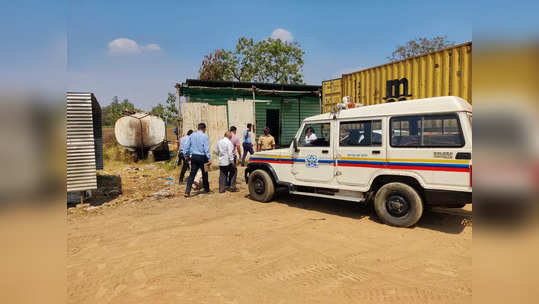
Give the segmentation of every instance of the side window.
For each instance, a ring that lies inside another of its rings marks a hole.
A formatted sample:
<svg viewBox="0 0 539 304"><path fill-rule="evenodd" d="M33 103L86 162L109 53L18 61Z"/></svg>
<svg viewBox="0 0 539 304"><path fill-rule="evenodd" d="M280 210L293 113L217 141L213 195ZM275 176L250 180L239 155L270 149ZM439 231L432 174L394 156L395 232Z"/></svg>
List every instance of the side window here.
<svg viewBox="0 0 539 304"><path fill-rule="evenodd" d="M391 146L396 147L460 147L464 145L464 141L461 128L458 120L458 116L454 114L446 114L442 115L409 116L399 117L395 117L391 119Z"/></svg>
<svg viewBox="0 0 539 304"><path fill-rule="evenodd" d="M301 147L330 147L330 133L331 127L330 123L312 123L310 124L306 124L300 136L299 145Z"/></svg>
<svg viewBox="0 0 539 304"><path fill-rule="evenodd" d="M416 147L420 146L421 126L422 121L422 117L418 116L407 116L405 117L399 117L391 119L391 146L400 147Z"/></svg>
<svg viewBox="0 0 539 304"><path fill-rule="evenodd" d="M341 147L354 146L382 146L382 131L381 120L370 120L366 121L340 122L339 139L339 144Z"/></svg>

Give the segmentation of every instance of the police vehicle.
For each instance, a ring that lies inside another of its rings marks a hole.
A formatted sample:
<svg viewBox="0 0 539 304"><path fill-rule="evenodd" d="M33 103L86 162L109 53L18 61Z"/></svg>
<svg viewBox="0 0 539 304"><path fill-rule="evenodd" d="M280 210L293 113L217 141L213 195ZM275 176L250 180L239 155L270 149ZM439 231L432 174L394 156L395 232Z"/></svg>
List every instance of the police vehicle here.
<svg viewBox="0 0 539 304"><path fill-rule="evenodd" d="M407 227L414 225L421 217L425 206L442 206L459 208L472 201L472 106L460 97L447 96L388 103L340 110L311 117L304 120L289 148L258 152L251 157L245 173L251 199L264 202L272 200L276 187L286 187L291 194L373 203L376 213L385 223L396 226Z"/></svg>

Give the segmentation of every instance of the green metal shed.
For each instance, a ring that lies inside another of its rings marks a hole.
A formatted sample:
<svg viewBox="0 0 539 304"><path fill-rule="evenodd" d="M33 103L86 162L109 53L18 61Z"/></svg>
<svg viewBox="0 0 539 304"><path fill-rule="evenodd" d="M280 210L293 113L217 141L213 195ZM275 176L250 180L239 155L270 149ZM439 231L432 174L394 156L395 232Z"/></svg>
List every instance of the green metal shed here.
<svg viewBox="0 0 539 304"><path fill-rule="evenodd" d="M228 114L228 100L259 100L267 102L255 102L255 124L257 136L263 133L264 126L268 126L276 140L277 146L284 147L290 144L304 118L321 113L321 86L307 85L292 85L248 82L214 81L188 79L183 83L176 84L179 96L185 96L187 102L207 103L211 105L226 105ZM246 126L235 126L242 131Z"/></svg>

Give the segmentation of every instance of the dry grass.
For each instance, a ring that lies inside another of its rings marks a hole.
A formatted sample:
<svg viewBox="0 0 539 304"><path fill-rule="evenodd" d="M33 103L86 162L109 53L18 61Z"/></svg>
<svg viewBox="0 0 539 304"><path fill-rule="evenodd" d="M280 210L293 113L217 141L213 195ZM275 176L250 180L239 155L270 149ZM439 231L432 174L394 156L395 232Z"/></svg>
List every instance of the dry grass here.
<svg viewBox="0 0 539 304"><path fill-rule="evenodd" d="M126 163L124 164L133 163L132 158L125 148L116 143L106 143L103 147L103 157L104 161L120 161Z"/></svg>

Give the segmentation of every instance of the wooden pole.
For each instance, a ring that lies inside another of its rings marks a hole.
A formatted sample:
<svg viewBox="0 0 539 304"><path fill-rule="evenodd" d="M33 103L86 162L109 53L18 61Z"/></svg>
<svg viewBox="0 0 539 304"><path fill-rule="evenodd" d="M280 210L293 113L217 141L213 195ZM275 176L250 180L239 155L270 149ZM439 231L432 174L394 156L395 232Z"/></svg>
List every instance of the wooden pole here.
<svg viewBox="0 0 539 304"><path fill-rule="evenodd" d="M179 140L182 136L183 130L183 115L181 103L181 86L176 86L177 92L178 108L177 127L177 134L178 142L179 144Z"/></svg>
<svg viewBox="0 0 539 304"><path fill-rule="evenodd" d="M252 104L253 106L253 119L252 126L253 130L252 131L254 135L254 139L256 143L256 123L257 125L256 116L256 104L255 99L256 101L256 95L255 90L256 92L256 88L253 84L252 86L252 96L253 100Z"/></svg>
<svg viewBox="0 0 539 304"><path fill-rule="evenodd" d="M180 86L176 85L177 92L178 108L178 115L176 120L177 130L177 135L176 133L177 141L177 151L176 164L179 164L180 150L180 140L183 134L183 115L181 103L181 84Z"/></svg>

